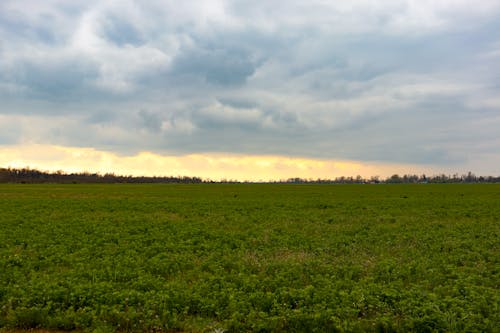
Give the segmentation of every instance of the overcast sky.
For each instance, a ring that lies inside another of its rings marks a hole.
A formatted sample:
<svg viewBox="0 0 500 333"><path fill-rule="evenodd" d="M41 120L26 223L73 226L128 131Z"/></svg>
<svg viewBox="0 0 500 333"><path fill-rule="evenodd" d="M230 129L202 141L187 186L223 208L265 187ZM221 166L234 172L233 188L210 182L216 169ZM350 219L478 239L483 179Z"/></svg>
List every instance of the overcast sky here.
<svg viewBox="0 0 500 333"><path fill-rule="evenodd" d="M20 162L38 164L22 149L36 145L61 149L90 149L126 159L148 152L158 157L215 156L265 157L275 156L313 161L351 161L364 165L408 165L416 170L471 171L484 174L500 174L500 1L431 0L281 1L183 1L1 0L0 5L0 153L0 163L6 166ZM51 166L65 169L64 160L53 159ZM8 154L13 149L19 152L16 158Z"/></svg>

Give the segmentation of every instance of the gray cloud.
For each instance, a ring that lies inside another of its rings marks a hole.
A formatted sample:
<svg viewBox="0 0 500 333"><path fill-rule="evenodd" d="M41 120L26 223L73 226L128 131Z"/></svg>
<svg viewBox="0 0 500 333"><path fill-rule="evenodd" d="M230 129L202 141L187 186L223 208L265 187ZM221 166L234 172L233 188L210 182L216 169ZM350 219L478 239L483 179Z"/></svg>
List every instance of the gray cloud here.
<svg viewBox="0 0 500 333"><path fill-rule="evenodd" d="M359 0L346 5L342 2L287 2L214 1L205 5L197 2L150 1L146 4L131 0L120 3L95 1L74 1L69 5L56 0L19 2L7 0L0 4L0 109L0 128L16 128L16 133L1 131L0 144L22 140L65 145L88 146L125 153L147 150L178 153L205 152L226 152L269 154L443 165L462 165L482 156L497 156L500 149L497 131L500 111L498 88L500 84L500 4L496 1L483 1L472 8L461 1L442 3L420 2L411 6L403 1L374 2ZM36 117L38 129L28 125L10 126L4 122L17 120Z"/></svg>
<svg viewBox="0 0 500 333"><path fill-rule="evenodd" d="M224 86L231 85L240 85L245 83L248 77L252 75L255 71L255 66L246 52L240 50L230 49L197 49L193 50L186 50L180 53L174 60L172 72L176 75L191 75L195 77L201 76L205 79L207 83Z"/></svg>
<svg viewBox="0 0 500 333"><path fill-rule="evenodd" d="M116 45L122 47L128 45L134 46L136 47L144 44L146 41L139 30L130 22L124 20L119 17L113 15L108 17L103 25L103 32L104 38L110 41Z"/></svg>
<svg viewBox="0 0 500 333"><path fill-rule="evenodd" d="M141 110L138 114L139 118L141 119L141 123L144 128L153 132L157 132L161 131L162 123L161 115L160 115L156 113L149 112L145 110Z"/></svg>
<svg viewBox="0 0 500 333"><path fill-rule="evenodd" d="M77 58L76 61L49 61L41 63L26 62L20 64L17 68L16 83L25 87L29 90L28 95L34 98L40 98L54 100L69 100L80 99L83 90L87 89L86 85L88 81L97 78L98 74L97 68L92 64L80 63Z"/></svg>

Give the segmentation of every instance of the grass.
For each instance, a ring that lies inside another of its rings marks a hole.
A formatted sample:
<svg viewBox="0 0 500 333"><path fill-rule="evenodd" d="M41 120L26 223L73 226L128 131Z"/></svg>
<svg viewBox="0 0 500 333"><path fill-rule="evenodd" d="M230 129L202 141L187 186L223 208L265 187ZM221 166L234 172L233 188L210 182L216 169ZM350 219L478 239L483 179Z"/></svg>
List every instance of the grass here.
<svg viewBox="0 0 500 333"><path fill-rule="evenodd" d="M4 329L31 329L100 331L271 332L353 332L360 331L433 332L495 332L500 325L499 282L500 184L343 185L200 184L194 185L53 185L0 185L0 326Z"/></svg>

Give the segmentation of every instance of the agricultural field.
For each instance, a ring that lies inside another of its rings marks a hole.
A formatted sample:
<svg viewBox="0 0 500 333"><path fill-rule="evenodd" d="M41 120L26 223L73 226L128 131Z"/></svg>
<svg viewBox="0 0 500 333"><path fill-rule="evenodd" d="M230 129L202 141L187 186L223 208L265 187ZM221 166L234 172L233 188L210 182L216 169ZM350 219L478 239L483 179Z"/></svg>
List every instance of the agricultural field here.
<svg viewBox="0 0 500 333"><path fill-rule="evenodd" d="M386 184L382 185L172 184L45 185L3 184L0 188L0 332L33 328L104 332L126 331L201 332L498 332L500 325L500 250L500 184Z"/></svg>

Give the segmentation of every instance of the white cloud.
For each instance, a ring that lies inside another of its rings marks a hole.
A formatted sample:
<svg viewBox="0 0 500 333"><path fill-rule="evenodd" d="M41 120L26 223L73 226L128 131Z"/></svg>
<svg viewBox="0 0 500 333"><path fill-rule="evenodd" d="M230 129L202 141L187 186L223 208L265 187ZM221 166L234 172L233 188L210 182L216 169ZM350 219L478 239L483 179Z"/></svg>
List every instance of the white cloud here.
<svg viewBox="0 0 500 333"><path fill-rule="evenodd" d="M471 5L470 1L460 0L438 1L426 0L422 1L414 0L408 0L404 1L396 0L374 1L370 0L336 1L313 0L305 2L301 1L277 1L256 3L252 1L244 0L242 1L228 1L228 7L232 9L232 13L247 24L263 31L275 33L287 28L302 29L313 27L332 34L371 33L405 34L412 33L416 34L427 33L438 30L456 29L460 30L468 28L456 23L461 22L473 23L478 19L492 17L500 9L500 4L496 0L484 1Z"/></svg>

